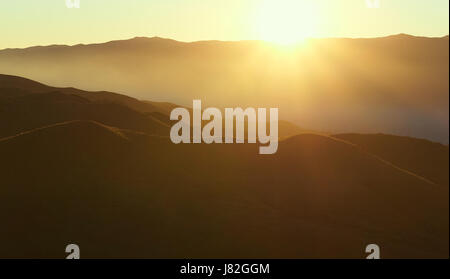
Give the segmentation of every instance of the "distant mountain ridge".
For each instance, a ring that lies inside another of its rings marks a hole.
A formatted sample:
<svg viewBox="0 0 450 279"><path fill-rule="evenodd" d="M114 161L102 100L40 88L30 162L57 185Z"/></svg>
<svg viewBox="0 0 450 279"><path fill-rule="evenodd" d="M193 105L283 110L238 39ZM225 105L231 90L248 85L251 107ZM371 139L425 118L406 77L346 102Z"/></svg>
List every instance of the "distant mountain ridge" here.
<svg viewBox="0 0 450 279"><path fill-rule="evenodd" d="M19 48L15 47L0 49L0 51L12 51L29 49L40 48L56 48L63 47L84 46L93 45L112 44L120 42L133 40L143 42L153 41L168 42L189 44L202 43L225 43L246 42L265 43L264 41L258 40L234 40L229 41L225 40L218 40L210 39L212 40L185 41L177 40L169 38L157 36L150 37L142 36L138 36L128 39L123 39L113 40L105 42L86 43L74 44L71 45L67 44L59 44L41 45L26 47ZM335 39L352 40L370 40L384 38L403 38L408 39L412 38L425 40L428 39L448 39L450 35L432 37L411 35L404 33L395 34L386 36L363 38L337 37L311 38L307 40L331 40Z"/></svg>
<svg viewBox="0 0 450 279"><path fill-rule="evenodd" d="M35 47L24 49L9 49L0 51L0 73L22 76L61 87L72 86L92 91L103 90L122 92L139 99L174 103L189 107L193 99L201 99L206 106L222 107L280 107L281 118L306 128L337 133L384 133L428 139L448 144L449 43L448 38L424 38L402 34L387 37L367 39L312 39L297 48L289 49L258 41L223 42L219 41L181 42L168 39L138 37L133 39L86 45Z"/></svg>

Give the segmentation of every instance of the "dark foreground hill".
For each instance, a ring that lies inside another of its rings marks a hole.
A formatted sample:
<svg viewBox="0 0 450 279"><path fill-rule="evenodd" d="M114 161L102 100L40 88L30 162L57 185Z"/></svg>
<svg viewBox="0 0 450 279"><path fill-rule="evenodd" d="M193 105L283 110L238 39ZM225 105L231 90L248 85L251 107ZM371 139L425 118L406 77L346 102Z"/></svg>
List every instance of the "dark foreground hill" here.
<svg viewBox="0 0 450 279"><path fill-rule="evenodd" d="M347 143L330 137L306 134L292 137L281 142L277 154L269 156L257 156L257 146L249 144L235 145L173 145L167 138L114 128L92 121L73 121L45 127L0 140L0 168L2 172L0 192L0 217L2 221L0 257L65 257L64 246L73 242L80 246L84 258L100 257L191 258L227 257L238 258L342 258L346 257L363 258L365 245L376 242L381 248L382 257L447 258L449 226L448 187L436 185L418 176L399 170Z"/></svg>
<svg viewBox="0 0 450 279"><path fill-rule="evenodd" d="M445 185L449 184L449 146L422 139L381 134L363 135L365 134L341 134L334 136L355 144L368 152L376 155L383 159L392 163L402 168L425 177L438 184Z"/></svg>
<svg viewBox="0 0 450 279"><path fill-rule="evenodd" d="M170 123L168 115L175 104L144 102L123 95L107 92L89 92L71 88L54 88L18 77L0 75L0 257L33 257L64 258L64 247L70 243L79 244L83 258L117 257L136 258L213 258L363 258L365 246L373 242L381 246L381 256L387 258L448 258L449 236L448 147L422 140L381 135L339 135L335 137L311 134L287 122L280 122L280 143L276 155L259 156L257 144L174 145L168 138Z"/></svg>

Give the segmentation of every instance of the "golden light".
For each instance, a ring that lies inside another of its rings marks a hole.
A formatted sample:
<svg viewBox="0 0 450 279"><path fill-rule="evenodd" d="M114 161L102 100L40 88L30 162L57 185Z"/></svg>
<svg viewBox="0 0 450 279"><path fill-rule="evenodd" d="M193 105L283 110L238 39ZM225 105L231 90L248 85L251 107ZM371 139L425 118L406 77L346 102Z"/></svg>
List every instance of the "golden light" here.
<svg viewBox="0 0 450 279"><path fill-rule="evenodd" d="M262 40L276 43L286 45L294 44L302 41L306 38L315 36L317 25L317 13L314 4L315 1L309 0L262 0L256 15L255 25L260 39Z"/></svg>

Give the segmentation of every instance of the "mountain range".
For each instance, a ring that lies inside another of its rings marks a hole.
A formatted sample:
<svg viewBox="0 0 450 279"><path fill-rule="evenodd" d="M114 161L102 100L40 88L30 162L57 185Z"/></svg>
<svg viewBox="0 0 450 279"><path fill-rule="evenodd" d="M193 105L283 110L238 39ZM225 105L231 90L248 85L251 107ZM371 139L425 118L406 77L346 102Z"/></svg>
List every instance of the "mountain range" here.
<svg viewBox="0 0 450 279"><path fill-rule="evenodd" d="M94 44L38 46L24 49L10 49L0 50L0 73L21 76L59 87L71 86L90 91L104 90L122 93L138 99L173 103L184 106L190 106L193 99L201 99L205 107L278 107L282 118L298 126L329 133L381 133L421 138L448 144L449 134L448 123L449 105L449 43L448 36L441 38L416 37L402 34L387 37L366 39L347 39L343 38L311 39L298 46L284 47L259 41L224 42L220 41L181 42L168 39L139 37L131 39Z"/></svg>
<svg viewBox="0 0 450 279"><path fill-rule="evenodd" d="M427 140L383 134L348 134L316 133L302 129L287 121L280 126L280 140L277 154L267 156L259 155L255 144L173 144L169 138L170 121L168 114L178 104L146 101L107 91L87 91L69 87L53 87L17 76L0 75L0 159L1 180L0 195L1 242L0 257L63 258L65 246L70 243L79 244L83 258L365 258L365 246L374 242L380 246L382 258L449 258L449 151L448 146ZM166 44L177 46L177 42L161 40L164 46L159 51L171 51Z"/></svg>

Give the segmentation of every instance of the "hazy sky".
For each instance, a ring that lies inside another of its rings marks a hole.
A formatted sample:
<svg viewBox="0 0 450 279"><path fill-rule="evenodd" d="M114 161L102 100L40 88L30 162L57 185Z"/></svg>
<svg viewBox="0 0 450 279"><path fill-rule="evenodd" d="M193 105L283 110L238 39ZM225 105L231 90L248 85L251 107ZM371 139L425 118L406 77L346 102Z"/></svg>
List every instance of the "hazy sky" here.
<svg viewBox="0 0 450 279"><path fill-rule="evenodd" d="M441 36L449 34L449 0L379 0L380 8L369 8L367 1L374 2L378 0L147 0L80 0L81 8L68 8L65 0L0 0L0 49L12 47L25 47L35 45L88 43L130 38L137 36L159 36L184 41L209 40L232 40L261 39L279 41L297 40L307 36L322 37L374 37L402 33L429 36Z"/></svg>

